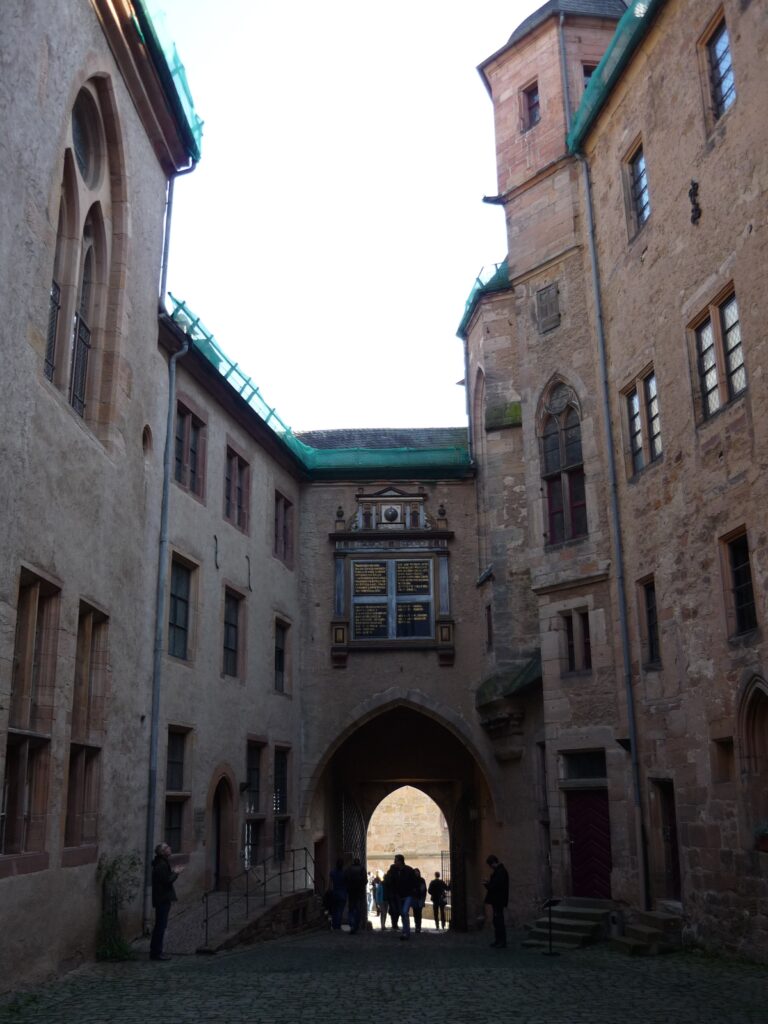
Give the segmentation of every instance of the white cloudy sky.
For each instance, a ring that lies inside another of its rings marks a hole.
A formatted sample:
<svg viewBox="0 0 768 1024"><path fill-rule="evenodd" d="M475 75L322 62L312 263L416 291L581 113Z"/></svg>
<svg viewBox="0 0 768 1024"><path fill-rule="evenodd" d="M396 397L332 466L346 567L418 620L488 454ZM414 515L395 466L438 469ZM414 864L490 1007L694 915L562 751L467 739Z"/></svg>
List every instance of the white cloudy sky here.
<svg viewBox="0 0 768 1024"><path fill-rule="evenodd" d="M265 398L294 430L342 427L447 426L465 423L462 344L455 335L468 294L480 267L503 259L506 249L502 210L480 202L497 191L491 103L476 69L543 0L488 0L484 3L396 0L383 4L362 0L293 0L162 0L168 29L177 42L198 112L205 120L202 163L176 186L168 287L186 301L227 352L253 377Z"/></svg>

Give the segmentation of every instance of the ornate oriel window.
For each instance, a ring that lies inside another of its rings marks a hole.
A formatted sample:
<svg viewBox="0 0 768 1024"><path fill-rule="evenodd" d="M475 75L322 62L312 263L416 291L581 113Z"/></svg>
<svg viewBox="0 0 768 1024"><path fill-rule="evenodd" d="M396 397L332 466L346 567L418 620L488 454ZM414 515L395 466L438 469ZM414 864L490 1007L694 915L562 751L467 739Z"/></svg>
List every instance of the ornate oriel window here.
<svg viewBox="0 0 768 1024"><path fill-rule="evenodd" d="M453 660L453 624L449 599L448 543L453 534L448 533L445 509L439 505L435 518L427 509L428 496L423 488L414 494L391 487L369 494L359 490L356 496L356 508L351 518L346 520L343 508L337 511L336 530L331 536L335 549L335 604L332 631L334 664L344 665L349 651L409 647L438 649L443 664Z"/></svg>

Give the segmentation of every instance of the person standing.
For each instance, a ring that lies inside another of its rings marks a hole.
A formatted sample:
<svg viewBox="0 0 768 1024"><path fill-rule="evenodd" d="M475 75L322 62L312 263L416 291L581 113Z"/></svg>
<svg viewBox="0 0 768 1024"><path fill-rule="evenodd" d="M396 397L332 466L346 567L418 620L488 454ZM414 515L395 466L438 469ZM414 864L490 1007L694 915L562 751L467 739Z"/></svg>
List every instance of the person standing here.
<svg viewBox="0 0 768 1024"><path fill-rule="evenodd" d="M433 913L436 929L442 927L443 931L446 927L446 917L445 910L447 902L447 893L451 887L440 878L440 872L435 872L433 880L429 883L428 892L433 905Z"/></svg>
<svg viewBox="0 0 768 1024"><path fill-rule="evenodd" d="M338 858L334 869L330 870L331 896L331 920L333 930L340 930L342 922L344 908L347 901L347 889L343 858Z"/></svg>
<svg viewBox="0 0 768 1024"><path fill-rule="evenodd" d="M367 876L359 857L355 857L351 866L346 869L345 878L349 908L348 913L348 918L350 929L350 934L355 934L359 929L363 914L363 910L365 903Z"/></svg>
<svg viewBox="0 0 768 1024"><path fill-rule="evenodd" d="M422 877L419 869L414 869L414 873L416 877L416 886L413 904L413 909L415 929L416 933L420 933L422 926L422 912L426 901L427 889L426 882Z"/></svg>
<svg viewBox="0 0 768 1024"><path fill-rule="evenodd" d="M508 904L509 892L509 876L507 870L495 855L489 855L486 860L486 864L491 868L490 878L484 883L486 890L485 904L492 906L495 939L491 946L495 948L505 948L507 944L506 929L504 917L504 911Z"/></svg>
<svg viewBox="0 0 768 1024"><path fill-rule="evenodd" d="M401 918L402 928L401 941L409 940L410 936L410 909L416 893L416 876L413 868L407 865L403 854L396 854L394 862L388 873L390 892L390 914L394 902L395 914Z"/></svg>
<svg viewBox="0 0 768 1024"><path fill-rule="evenodd" d="M172 902L177 901L174 884L184 867L173 870L170 863L171 849L165 842L155 846L155 854L152 864L152 904L155 910L155 924L151 935L149 959L166 962L172 958L163 952L164 936L166 929Z"/></svg>

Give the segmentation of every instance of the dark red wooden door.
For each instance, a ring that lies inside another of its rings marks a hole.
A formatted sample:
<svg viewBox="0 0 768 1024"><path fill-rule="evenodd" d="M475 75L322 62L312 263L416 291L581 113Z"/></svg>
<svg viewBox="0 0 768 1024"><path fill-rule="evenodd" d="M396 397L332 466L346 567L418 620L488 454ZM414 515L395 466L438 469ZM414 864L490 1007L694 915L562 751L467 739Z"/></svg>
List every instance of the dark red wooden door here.
<svg viewBox="0 0 768 1024"><path fill-rule="evenodd" d="M611 865L609 802L607 790L596 789L592 790L575 790L567 792L567 815L570 849L573 896L607 899L611 897L610 877Z"/></svg>

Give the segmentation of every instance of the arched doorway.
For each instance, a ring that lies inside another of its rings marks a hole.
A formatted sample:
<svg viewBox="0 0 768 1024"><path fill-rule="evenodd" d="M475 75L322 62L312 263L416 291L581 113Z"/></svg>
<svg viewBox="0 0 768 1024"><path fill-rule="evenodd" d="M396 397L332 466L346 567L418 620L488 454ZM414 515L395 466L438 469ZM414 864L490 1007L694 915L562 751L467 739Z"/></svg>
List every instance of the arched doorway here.
<svg viewBox="0 0 768 1024"><path fill-rule="evenodd" d="M212 886L217 889L225 884L234 874L232 859L233 803L231 786L227 778L222 777L216 786L211 807L211 860L210 867Z"/></svg>
<svg viewBox="0 0 768 1024"><path fill-rule="evenodd" d="M365 856L365 839L374 811L390 794L408 785L421 792L438 806L448 826L451 874L455 880L452 890L453 924L461 928L482 913L482 848L489 840L482 834L487 822L493 828L492 802L486 779L471 749L454 731L415 706L401 702L373 715L348 735L329 757L315 783L311 815L328 840L328 863L339 857Z"/></svg>

